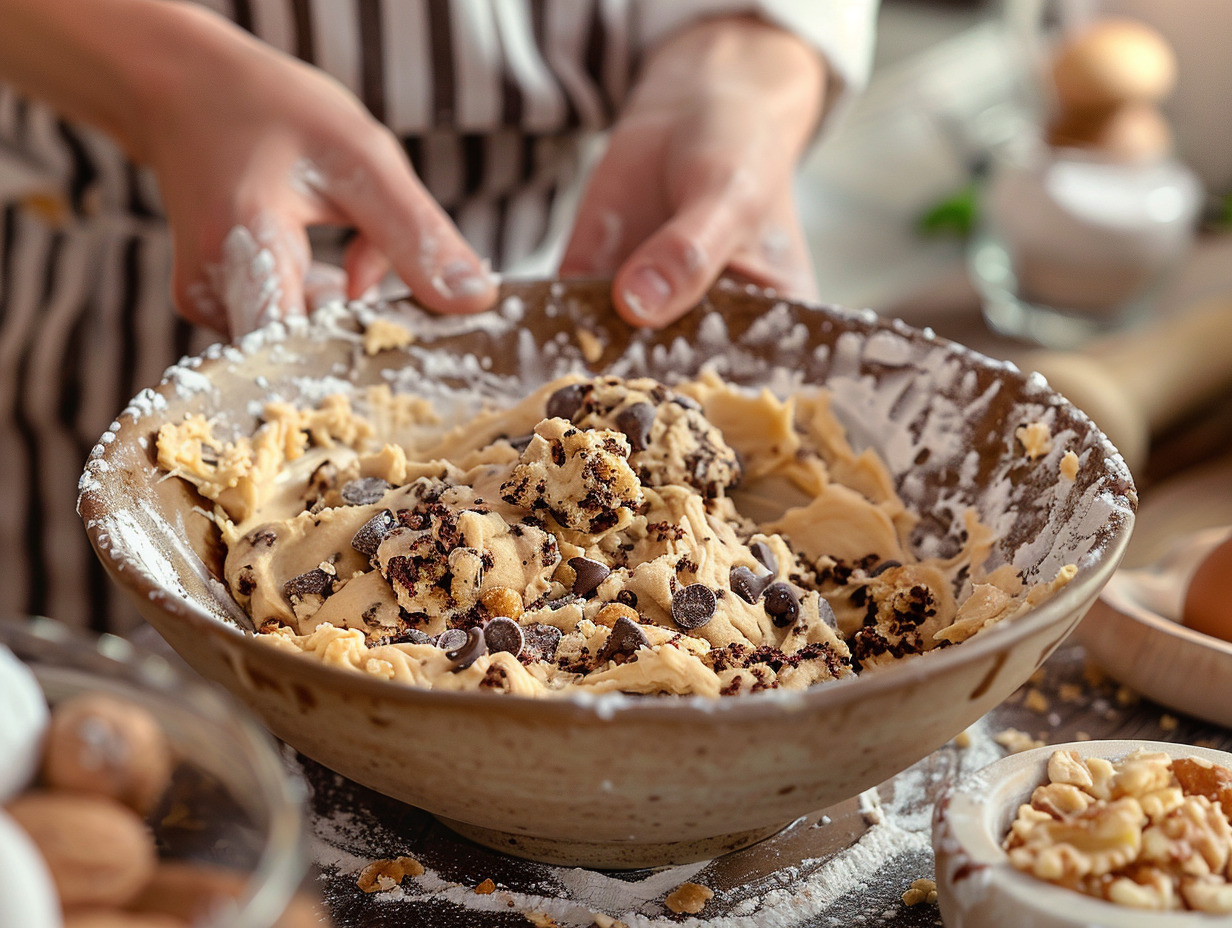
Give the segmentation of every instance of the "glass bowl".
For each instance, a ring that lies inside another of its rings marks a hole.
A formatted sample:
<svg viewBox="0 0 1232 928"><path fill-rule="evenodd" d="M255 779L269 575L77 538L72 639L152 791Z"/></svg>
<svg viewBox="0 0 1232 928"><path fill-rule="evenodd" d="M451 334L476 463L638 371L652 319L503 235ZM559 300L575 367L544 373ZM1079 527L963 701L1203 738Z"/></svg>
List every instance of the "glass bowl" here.
<svg viewBox="0 0 1232 928"><path fill-rule="evenodd" d="M137 704L152 713L167 737L173 756L172 783L146 820L154 834L161 864L191 864L218 893L202 889L209 915L193 928L268 928L279 925L292 904L308 866L304 850L303 789L284 771L275 742L231 698L201 681L190 679L161 657L142 652L125 640L114 636L88 637L45 618L21 619L0 617L0 642L33 672L50 706L87 692L103 694Z"/></svg>

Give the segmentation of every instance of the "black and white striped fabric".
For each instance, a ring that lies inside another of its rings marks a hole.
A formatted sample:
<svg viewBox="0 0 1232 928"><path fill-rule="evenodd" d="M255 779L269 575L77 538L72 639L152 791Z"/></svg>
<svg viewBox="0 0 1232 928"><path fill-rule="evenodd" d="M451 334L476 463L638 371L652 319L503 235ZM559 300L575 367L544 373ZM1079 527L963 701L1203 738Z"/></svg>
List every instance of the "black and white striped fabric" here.
<svg viewBox="0 0 1232 928"><path fill-rule="evenodd" d="M580 141L609 125L627 95L640 55L659 38L699 16L751 10L798 32L822 49L840 85L860 84L870 56L874 0L201 0L270 44L332 73L399 136L419 176L479 252L498 268L515 266L538 248L549 230L556 193L575 179ZM6 611L44 615L98 630L121 630L132 623L90 549L75 510L76 486L86 454L127 401L183 355L199 351L218 336L189 326L172 313L169 299L170 245L153 176L129 163L109 137L77 125L0 84L0 557L6 573Z"/></svg>

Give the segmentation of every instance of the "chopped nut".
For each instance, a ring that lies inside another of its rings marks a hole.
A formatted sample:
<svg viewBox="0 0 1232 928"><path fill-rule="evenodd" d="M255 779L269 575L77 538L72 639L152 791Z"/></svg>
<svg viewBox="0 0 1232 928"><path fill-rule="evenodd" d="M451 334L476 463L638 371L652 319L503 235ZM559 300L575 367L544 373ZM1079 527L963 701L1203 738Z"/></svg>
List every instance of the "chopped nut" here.
<svg viewBox="0 0 1232 928"><path fill-rule="evenodd" d="M604 606L595 617L596 624L605 625L611 627L622 617L640 623L641 619L636 610L622 603L612 602Z"/></svg>
<svg viewBox="0 0 1232 928"><path fill-rule="evenodd" d="M937 900L937 892L935 880L923 878L913 881L910 888L903 893L901 899L906 906L914 906L922 903L935 904Z"/></svg>
<svg viewBox="0 0 1232 928"><path fill-rule="evenodd" d="M953 741L956 747L963 749L969 748L972 742L972 737L969 730L964 730L954 737Z"/></svg>
<svg viewBox="0 0 1232 928"><path fill-rule="evenodd" d="M1084 696L1084 690L1079 684L1063 683L1058 688L1058 695L1062 702L1069 703L1074 703L1081 702Z"/></svg>
<svg viewBox="0 0 1232 928"><path fill-rule="evenodd" d="M501 616L516 620L523 614L523 603L521 595L514 589L507 587L493 587L483 593L480 599L482 606L493 616Z"/></svg>
<svg viewBox="0 0 1232 928"><path fill-rule="evenodd" d="M1048 712L1050 708L1050 703L1046 696L1037 689L1033 688L1027 691L1024 704L1027 709L1038 714L1044 714Z"/></svg>
<svg viewBox="0 0 1232 928"><path fill-rule="evenodd" d="M1044 746L1044 742L1033 738L1026 733L1014 728L1007 728L996 734L993 740L1012 754Z"/></svg>
<svg viewBox="0 0 1232 928"><path fill-rule="evenodd" d="M1003 844L1012 865L1041 878L1135 909L1162 911L1185 909L1224 914L1232 913L1232 885L1227 878L1232 865L1232 823L1224 810L1224 799L1232 790L1232 771L1197 758L1171 758L1167 753L1139 750L1114 763L1096 756L1083 760L1073 751L1055 751L1048 762L1048 781L1034 790L1030 805L1021 805Z"/></svg>
<svg viewBox="0 0 1232 928"><path fill-rule="evenodd" d="M1047 772L1051 784L1067 784L1084 788L1092 785L1093 781L1090 771L1078 756L1076 752L1070 751L1055 751L1048 762Z"/></svg>
<svg viewBox="0 0 1232 928"><path fill-rule="evenodd" d="M399 858L375 860L360 871L356 881L359 889L366 893L385 892L396 888L406 876L417 877L426 873L423 866L415 857L403 856Z"/></svg>
<svg viewBox="0 0 1232 928"><path fill-rule="evenodd" d="M474 893L484 895L492 894L496 888L495 882L490 878L487 878L475 887Z"/></svg>
<svg viewBox="0 0 1232 928"><path fill-rule="evenodd" d="M668 909L674 913L699 914L705 905L714 895L713 891L707 887L691 882L687 882L680 885L667 896L665 902Z"/></svg>

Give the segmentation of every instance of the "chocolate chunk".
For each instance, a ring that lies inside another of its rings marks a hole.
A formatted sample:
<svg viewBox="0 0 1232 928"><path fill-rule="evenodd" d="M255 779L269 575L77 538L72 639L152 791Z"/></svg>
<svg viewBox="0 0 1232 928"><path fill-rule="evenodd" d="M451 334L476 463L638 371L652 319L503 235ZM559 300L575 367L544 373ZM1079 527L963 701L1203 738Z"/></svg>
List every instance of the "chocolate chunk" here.
<svg viewBox="0 0 1232 928"><path fill-rule="evenodd" d="M383 479L376 477L363 477L350 481L343 485L340 491L340 496L345 503L353 506L374 504L382 498L392 485Z"/></svg>
<svg viewBox="0 0 1232 928"><path fill-rule="evenodd" d="M465 629L450 628L440 634L436 640L436 645L443 650L448 651L457 650L465 645L467 638Z"/></svg>
<svg viewBox="0 0 1232 928"><path fill-rule="evenodd" d="M470 666L487 651L484 631L476 627L465 631L465 643L459 647L448 650L444 656L455 664L450 671L456 673Z"/></svg>
<svg viewBox="0 0 1232 928"><path fill-rule="evenodd" d="M649 445L651 429L655 419L656 411L654 407L647 403L639 402L622 410L616 417L615 424L618 429L626 434L633 452L644 451Z"/></svg>
<svg viewBox="0 0 1232 928"><path fill-rule="evenodd" d="M283 595L294 604L308 596L315 595L325 598L332 594L333 575L320 568L315 568L290 579L283 585Z"/></svg>
<svg viewBox="0 0 1232 928"><path fill-rule="evenodd" d="M639 624L623 615L613 624L609 637L597 656L598 664L602 666L612 660L622 663L637 652L643 646L649 647L649 640Z"/></svg>
<svg viewBox="0 0 1232 928"><path fill-rule="evenodd" d="M818 611L820 620L832 629L837 629L838 624L836 616L832 607L828 601L823 597L819 597Z"/></svg>
<svg viewBox="0 0 1232 928"><path fill-rule="evenodd" d="M375 556L380 544L393 528L396 522L395 515L387 509L377 513L360 527L352 538L351 544L354 549L370 558Z"/></svg>
<svg viewBox="0 0 1232 928"><path fill-rule="evenodd" d="M583 404L589 388L584 384L572 384L561 388L554 392L548 399L546 403L546 415L550 418L563 418L573 421Z"/></svg>
<svg viewBox="0 0 1232 928"><path fill-rule="evenodd" d="M783 628L793 625L799 616L800 603L798 595L791 585L782 581L778 581L769 585L764 592L764 607L772 622L776 627Z"/></svg>
<svg viewBox="0 0 1232 928"><path fill-rule="evenodd" d="M777 559L769 545L766 542L758 540L750 544L749 548L754 557L762 564L773 574L777 574L778 568L778 564Z"/></svg>
<svg viewBox="0 0 1232 928"><path fill-rule="evenodd" d="M730 570L730 584L732 591L750 604L756 603L767 587L774 579L774 575L769 573L757 576L749 568L742 566L736 566Z"/></svg>
<svg viewBox="0 0 1232 928"><path fill-rule="evenodd" d="M716 598L713 590L703 584L694 583L677 590L672 598L671 613L673 619L679 627L686 629L695 629L706 625L712 618L716 609Z"/></svg>
<svg viewBox="0 0 1232 928"><path fill-rule="evenodd" d="M698 411L702 410L700 403L691 397L683 394L676 394L672 396L671 402L683 408Z"/></svg>
<svg viewBox="0 0 1232 928"><path fill-rule="evenodd" d="M638 602L637 594L631 590L627 589L623 589L616 592L615 600L636 610Z"/></svg>
<svg viewBox="0 0 1232 928"><path fill-rule="evenodd" d="M550 661L554 658L560 642L563 636L561 630L553 626L535 623L522 629L523 637L523 652L540 660Z"/></svg>
<svg viewBox="0 0 1232 928"><path fill-rule="evenodd" d="M391 643L406 643L426 645L430 645L434 643L433 638L421 630L416 628L408 628L404 631L391 639ZM462 641L466 640L463 635Z"/></svg>
<svg viewBox="0 0 1232 928"><path fill-rule="evenodd" d="M575 577L572 587L572 592L579 596L589 596L607 577L612 572L605 564L585 557L578 556L570 559L568 563L575 570Z"/></svg>
<svg viewBox="0 0 1232 928"><path fill-rule="evenodd" d="M502 616L498 616L489 621L484 627L483 632L487 650L494 653L504 651L516 656L520 653L524 645L524 635L520 626L515 620Z"/></svg>

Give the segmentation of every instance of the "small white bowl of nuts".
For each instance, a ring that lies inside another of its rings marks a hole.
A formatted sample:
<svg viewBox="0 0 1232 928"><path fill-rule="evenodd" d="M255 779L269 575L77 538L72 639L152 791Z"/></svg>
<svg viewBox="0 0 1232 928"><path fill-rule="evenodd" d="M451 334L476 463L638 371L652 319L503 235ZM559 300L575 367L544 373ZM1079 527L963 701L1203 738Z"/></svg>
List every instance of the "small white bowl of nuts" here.
<svg viewBox="0 0 1232 928"><path fill-rule="evenodd" d="M1143 741L1090 741L1042 747L1005 757L959 782L936 803L933 832L939 905L947 928L997 925L1006 928L1191 928L1205 924L1227 924L1232 914L1232 821L1232 754L1192 745Z"/></svg>
<svg viewBox="0 0 1232 928"><path fill-rule="evenodd" d="M121 638L83 638L48 620L0 621L0 925L27 928L287 928L318 923L312 904L296 895L305 871L300 789L285 774L274 741L225 696L182 676L159 657L143 655Z"/></svg>

